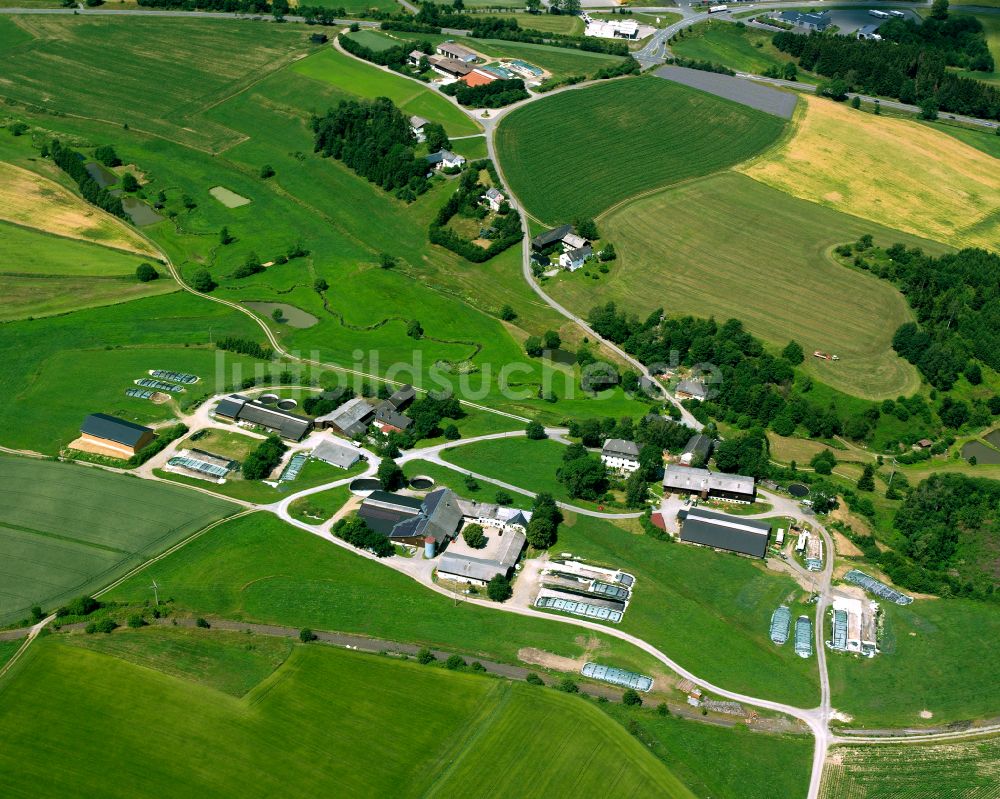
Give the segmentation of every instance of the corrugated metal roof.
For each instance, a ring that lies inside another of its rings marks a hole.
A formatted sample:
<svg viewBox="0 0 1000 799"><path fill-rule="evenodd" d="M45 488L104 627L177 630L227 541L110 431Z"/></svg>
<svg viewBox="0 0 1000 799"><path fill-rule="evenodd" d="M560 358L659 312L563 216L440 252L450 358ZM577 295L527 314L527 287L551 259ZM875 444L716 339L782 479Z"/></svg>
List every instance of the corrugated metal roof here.
<svg viewBox="0 0 1000 799"><path fill-rule="evenodd" d="M148 433L152 432L151 428L140 425L115 417L101 413L96 413L86 416L79 431L91 436L104 439L128 446L133 446L137 443Z"/></svg>

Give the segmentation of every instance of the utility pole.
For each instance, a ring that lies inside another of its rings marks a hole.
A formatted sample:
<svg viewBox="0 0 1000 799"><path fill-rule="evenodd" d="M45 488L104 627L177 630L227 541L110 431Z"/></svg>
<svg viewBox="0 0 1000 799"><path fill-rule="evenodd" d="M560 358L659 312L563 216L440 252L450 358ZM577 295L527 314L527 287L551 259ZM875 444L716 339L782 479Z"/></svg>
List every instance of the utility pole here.
<svg viewBox="0 0 1000 799"><path fill-rule="evenodd" d="M154 591L155 603L158 608L159 603L158 598L158 585L155 579L153 579L151 587Z"/></svg>

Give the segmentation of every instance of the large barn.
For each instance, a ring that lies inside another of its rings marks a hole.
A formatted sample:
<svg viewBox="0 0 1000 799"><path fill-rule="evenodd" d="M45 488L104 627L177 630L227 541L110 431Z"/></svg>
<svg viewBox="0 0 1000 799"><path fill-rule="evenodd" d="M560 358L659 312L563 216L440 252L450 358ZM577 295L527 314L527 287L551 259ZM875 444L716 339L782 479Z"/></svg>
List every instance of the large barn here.
<svg viewBox="0 0 1000 799"><path fill-rule="evenodd" d="M766 555L771 527L767 522L756 521L714 512L699 508L694 508L678 514L682 521L680 537L683 541L762 558Z"/></svg>
<svg viewBox="0 0 1000 799"><path fill-rule="evenodd" d="M73 448L113 457L130 458L150 443L155 437L155 432L150 428L102 413L94 413L86 417L80 429L80 436L73 444Z"/></svg>
<svg viewBox="0 0 1000 799"><path fill-rule="evenodd" d="M752 504L756 498L755 477L745 476L711 471L707 469L683 466L672 464L665 469L663 484L666 493L672 493L694 495L704 499L714 499Z"/></svg>

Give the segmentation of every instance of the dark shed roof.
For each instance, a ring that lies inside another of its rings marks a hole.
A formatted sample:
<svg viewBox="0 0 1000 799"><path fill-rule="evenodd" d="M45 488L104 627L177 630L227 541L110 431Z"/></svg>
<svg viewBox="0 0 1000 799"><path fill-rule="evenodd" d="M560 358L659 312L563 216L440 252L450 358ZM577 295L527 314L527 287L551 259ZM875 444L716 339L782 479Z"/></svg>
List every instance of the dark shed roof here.
<svg viewBox="0 0 1000 799"><path fill-rule="evenodd" d="M573 225L567 224L550 230L541 234L532 239L532 246L536 249L542 249L554 243L562 240L565 236L573 231Z"/></svg>
<svg viewBox="0 0 1000 799"><path fill-rule="evenodd" d="M101 413L95 413L85 417L79 432L118 443L128 446L133 446L137 443L148 433L152 432L151 428L140 425L115 417Z"/></svg>

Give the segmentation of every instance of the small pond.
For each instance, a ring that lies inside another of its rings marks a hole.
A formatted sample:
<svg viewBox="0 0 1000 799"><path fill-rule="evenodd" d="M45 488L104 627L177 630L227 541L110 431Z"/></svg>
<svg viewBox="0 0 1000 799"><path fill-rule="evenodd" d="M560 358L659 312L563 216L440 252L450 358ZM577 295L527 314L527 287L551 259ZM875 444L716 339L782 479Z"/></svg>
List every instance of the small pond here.
<svg viewBox="0 0 1000 799"><path fill-rule="evenodd" d="M374 478L360 478L351 482L349 486L350 490L358 492L379 490L381 488L381 484L379 480Z"/></svg>
<svg viewBox="0 0 1000 799"><path fill-rule="evenodd" d="M1000 464L1000 452L978 440L974 440L965 444L962 448L961 453L963 458L967 460L972 457L976 458L978 464Z"/></svg>
<svg viewBox="0 0 1000 799"><path fill-rule="evenodd" d="M150 225L161 221L165 218L147 204L133 197L127 196L122 196L121 199L124 210L128 213L134 223L138 226Z"/></svg>
<svg viewBox="0 0 1000 799"><path fill-rule="evenodd" d="M794 497L806 497L809 493L809 488L805 484L795 483L788 486L789 493Z"/></svg>
<svg viewBox="0 0 1000 799"><path fill-rule="evenodd" d="M280 322L295 328L308 328L317 324L320 320L311 314L295 306L284 303L245 301L243 305L263 316L271 318L276 308L281 314Z"/></svg>
<svg viewBox="0 0 1000 799"><path fill-rule="evenodd" d="M85 164L85 169L92 179L102 188L106 188L119 182L119 176L106 167L102 164L97 162L93 162Z"/></svg>
<svg viewBox="0 0 1000 799"><path fill-rule="evenodd" d="M983 437L986 442L991 445L995 447L1000 448L1000 428L992 431Z"/></svg>

